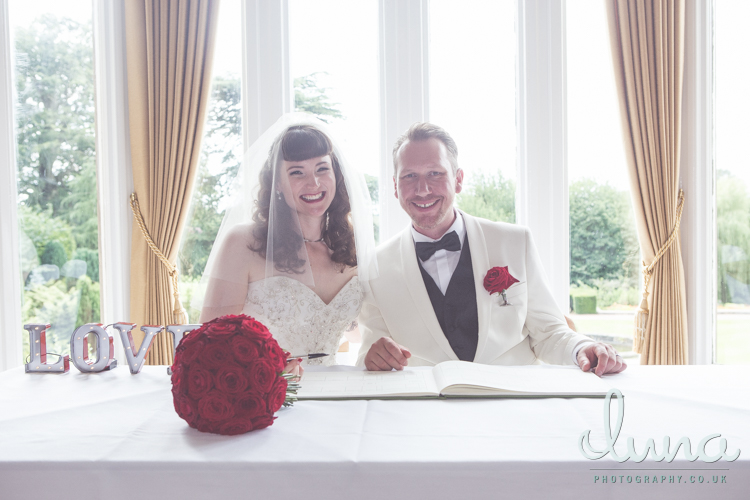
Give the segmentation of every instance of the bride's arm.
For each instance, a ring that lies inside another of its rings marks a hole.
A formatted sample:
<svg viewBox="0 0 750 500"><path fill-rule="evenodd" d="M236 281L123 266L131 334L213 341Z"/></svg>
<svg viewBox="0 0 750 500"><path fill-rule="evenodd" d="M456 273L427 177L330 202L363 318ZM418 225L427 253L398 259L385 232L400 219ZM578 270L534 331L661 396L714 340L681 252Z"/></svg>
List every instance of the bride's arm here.
<svg viewBox="0 0 750 500"><path fill-rule="evenodd" d="M222 243L214 262L208 282L199 322L204 323L218 317L231 314L239 314L244 307L254 262L258 259L257 255L249 249L251 231L248 225L239 225L230 231Z"/></svg>

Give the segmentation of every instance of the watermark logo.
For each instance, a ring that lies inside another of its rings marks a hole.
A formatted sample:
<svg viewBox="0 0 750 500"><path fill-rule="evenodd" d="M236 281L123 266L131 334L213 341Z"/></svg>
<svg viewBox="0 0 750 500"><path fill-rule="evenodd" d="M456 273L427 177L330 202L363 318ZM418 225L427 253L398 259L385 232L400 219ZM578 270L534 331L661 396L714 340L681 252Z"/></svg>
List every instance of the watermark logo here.
<svg viewBox="0 0 750 500"><path fill-rule="evenodd" d="M634 437L629 437L627 443L627 453L620 455L615 450L615 445L619 436L624 418L624 399L622 393L617 389L610 389L605 397L604 406L604 426L606 446L602 449L595 449L590 442L590 429L582 432L578 441L579 450L584 457L590 460L597 460L609 454L620 463L631 459L635 462L642 462L650 453L653 460L659 462L664 460L671 463L682 446L685 458L691 462L699 459L706 463L713 463L723 458L730 463L740 456L740 448L733 453L727 453L727 440L718 433L706 435L697 445L696 454L693 454L691 442L688 437L681 437L672 449L670 445L671 441L669 436L663 437L662 453L658 454L654 439L649 437L641 454L636 451ZM719 453L711 456L707 455L705 448L710 441L719 438ZM617 420L613 429L610 422L610 412L611 402L613 395L617 403Z"/></svg>

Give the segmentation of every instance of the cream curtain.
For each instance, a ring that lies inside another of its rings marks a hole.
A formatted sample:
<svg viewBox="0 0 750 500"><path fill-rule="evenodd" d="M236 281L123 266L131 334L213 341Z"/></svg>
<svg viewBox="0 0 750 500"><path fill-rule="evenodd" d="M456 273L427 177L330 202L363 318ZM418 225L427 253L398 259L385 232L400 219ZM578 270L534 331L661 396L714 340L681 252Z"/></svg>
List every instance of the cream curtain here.
<svg viewBox="0 0 750 500"><path fill-rule="evenodd" d="M145 224L156 246L172 264L176 262L181 232L186 220L189 202L198 162L205 115L209 99L212 62L219 0L127 0L125 7L130 132L134 185ZM174 296L169 272L148 246L139 226L134 223L131 262L131 321L140 325L166 325L174 322ZM155 337L148 359L149 364L172 364L172 343L166 334Z"/></svg>
<svg viewBox="0 0 750 500"><path fill-rule="evenodd" d="M674 227L679 193L681 114L684 50L684 0L606 0L616 81L620 103L624 140L631 183L631 190L641 250L645 263L650 264L661 247L667 242ZM644 337L635 339L635 348L641 355L641 364L687 364L687 322L684 273L678 237L654 267L650 285L649 314Z"/></svg>

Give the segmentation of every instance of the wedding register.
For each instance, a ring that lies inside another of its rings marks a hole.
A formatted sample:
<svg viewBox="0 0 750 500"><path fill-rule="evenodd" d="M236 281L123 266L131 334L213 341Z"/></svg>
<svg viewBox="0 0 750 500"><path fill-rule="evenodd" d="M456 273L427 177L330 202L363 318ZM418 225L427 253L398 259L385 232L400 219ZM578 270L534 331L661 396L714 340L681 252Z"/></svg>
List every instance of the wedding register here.
<svg viewBox="0 0 750 500"><path fill-rule="evenodd" d="M462 361L447 361L432 367L407 368L402 371L381 372L359 371L305 371L300 383L301 387L297 394L298 400L345 399L406 399L429 398L567 397L605 397L610 385L592 373L584 373L577 367L565 367L544 365L514 366L487 365Z"/></svg>

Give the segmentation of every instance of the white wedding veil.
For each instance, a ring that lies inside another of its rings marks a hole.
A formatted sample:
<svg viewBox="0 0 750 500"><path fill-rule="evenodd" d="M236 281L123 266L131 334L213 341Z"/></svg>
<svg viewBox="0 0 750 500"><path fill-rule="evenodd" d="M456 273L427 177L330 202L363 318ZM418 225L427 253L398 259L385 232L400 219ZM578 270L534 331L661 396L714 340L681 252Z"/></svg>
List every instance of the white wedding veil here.
<svg viewBox="0 0 750 500"><path fill-rule="evenodd" d="M334 262L352 262L355 253L358 279L363 283L377 276L371 202L364 176L341 149L341 144L324 122L310 115L302 113L290 113L283 116L263 134L245 153L237 174L231 186L224 218L216 237L198 290L191 303L193 309L209 308L214 316L241 312L247 292L248 275L238 270L247 259L265 259L265 274L252 281L279 276L285 276L300 281L313 289L315 285L297 211L286 200L289 196L288 180L278 172L283 158L282 139L292 132L311 127L322 133L306 134L302 144L313 153L310 157L324 156L329 151L321 152L321 147L329 147L336 181L336 192L324 219L321 236L333 253ZM288 158L294 161L302 161L310 158Z"/></svg>

